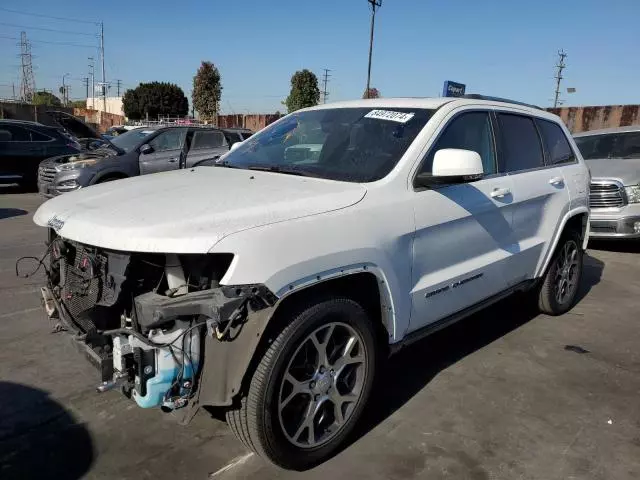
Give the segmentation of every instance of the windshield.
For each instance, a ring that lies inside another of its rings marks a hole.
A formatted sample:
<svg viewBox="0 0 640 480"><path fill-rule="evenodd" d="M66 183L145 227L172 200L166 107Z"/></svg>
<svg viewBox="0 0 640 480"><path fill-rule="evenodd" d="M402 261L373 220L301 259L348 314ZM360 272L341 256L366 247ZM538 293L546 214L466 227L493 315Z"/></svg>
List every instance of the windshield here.
<svg viewBox="0 0 640 480"><path fill-rule="evenodd" d="M640 132L628 132L621 133L585 136L575 138L575 141L584 159L627 158L640 158Z"/></svg>
<svg viewBox="0 0 640 480"><path fill-rule="evenodd" d="M111 143L128 153L130 151L136 148L140 144L143 139L155 131L153 130L140 128L128 131L111 139Z"/></svg>
<svg viewBox="0 0 640 480"><path fill-rule="evenodd" d="M249 138L239 147L225 156L223 166L270 170L351 182L371 182L382 178L390 172L433 114L434 110L397 108L390 109L354 108L316 110L294 113L275 123Z"/></svg>

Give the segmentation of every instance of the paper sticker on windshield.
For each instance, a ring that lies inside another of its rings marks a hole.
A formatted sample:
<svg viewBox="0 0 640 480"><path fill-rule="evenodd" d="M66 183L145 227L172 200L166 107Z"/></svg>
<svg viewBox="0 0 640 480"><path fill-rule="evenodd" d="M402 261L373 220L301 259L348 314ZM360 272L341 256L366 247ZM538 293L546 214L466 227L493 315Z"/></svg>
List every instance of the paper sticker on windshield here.
<svg viewBox="0 0 640 480"><path fill-rule="evenodd" d="M414 117L415 113L408 113L392 111L384 110L373 110L366 114L364 118L371 118L383 120L387 120L396 122L401 123L406 123Z"/></svg>

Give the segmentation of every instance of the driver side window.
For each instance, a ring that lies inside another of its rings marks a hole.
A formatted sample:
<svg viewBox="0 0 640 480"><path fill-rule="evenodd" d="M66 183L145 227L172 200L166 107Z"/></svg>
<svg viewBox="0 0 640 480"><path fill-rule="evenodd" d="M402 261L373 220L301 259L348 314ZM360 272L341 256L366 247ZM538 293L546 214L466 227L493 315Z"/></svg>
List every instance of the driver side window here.
<svg viewBox="0 0 640 480"><path fill-rule="evenodd" d="M159 152L171 150L181 149L185 138L186 129L170 129L161 133L150 141L149 145L153 148L154 152Z"/></svg>
<svg viewBox="0 0 640 480"><path fill-rule="evenodd" d="M420 169L419 173L431 173L434 155L438 150L451 148L469 150L477 152L482 160L484 175L496 174L496 159L490 118L488 112L475 111L460 114L449 123L431 148Z"/></svg>

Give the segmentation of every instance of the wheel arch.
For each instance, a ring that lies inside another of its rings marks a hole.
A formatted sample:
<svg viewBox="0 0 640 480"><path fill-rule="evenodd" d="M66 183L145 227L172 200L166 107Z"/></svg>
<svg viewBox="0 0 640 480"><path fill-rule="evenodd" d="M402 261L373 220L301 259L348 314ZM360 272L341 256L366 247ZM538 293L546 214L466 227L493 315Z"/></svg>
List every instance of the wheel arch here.
<svg viewBox="0 0 640 480"><path fill-rule="evenodd" d="M546 253L544 260L540 265L536 273L535 278L541 277L546 271L560 240L567 229L574 229L580 232L582 240L582 249L586 250L589 234L589 210L585 207L580 207L570 211L564 216L557 229L550 247Z"/></svg>
<svg viewBox="0 0 640 480"><path fill-rule="evenodd" d="M92 183L95 184L109 180L115 180L120 179L129 178L129 176L123 172L115 170L103 172L99 174L94 178Z"/></svg>

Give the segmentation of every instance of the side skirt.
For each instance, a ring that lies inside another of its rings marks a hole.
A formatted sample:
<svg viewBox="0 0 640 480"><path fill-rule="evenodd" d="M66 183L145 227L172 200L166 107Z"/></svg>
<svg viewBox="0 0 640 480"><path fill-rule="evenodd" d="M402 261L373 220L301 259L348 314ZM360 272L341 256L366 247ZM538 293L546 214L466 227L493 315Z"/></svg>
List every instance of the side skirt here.
<svg viewBox="0 0 640 480"><path fill-rule="evenodd" d="M399 342L390 345L390 354L393 355L403 348L457 322L494 304L516 292L529 290L537 284L536 280L526 280L480 302L465 309L439 320L411 333Z"/></svg>

